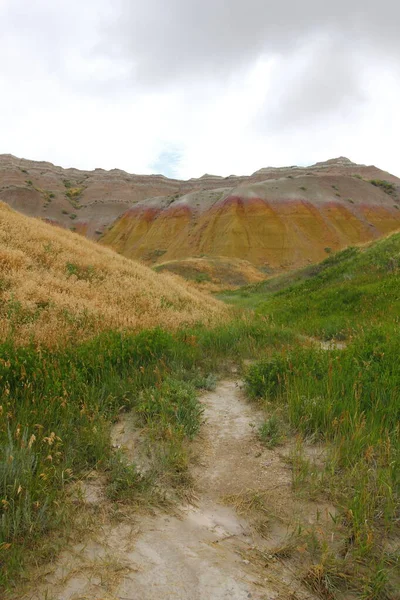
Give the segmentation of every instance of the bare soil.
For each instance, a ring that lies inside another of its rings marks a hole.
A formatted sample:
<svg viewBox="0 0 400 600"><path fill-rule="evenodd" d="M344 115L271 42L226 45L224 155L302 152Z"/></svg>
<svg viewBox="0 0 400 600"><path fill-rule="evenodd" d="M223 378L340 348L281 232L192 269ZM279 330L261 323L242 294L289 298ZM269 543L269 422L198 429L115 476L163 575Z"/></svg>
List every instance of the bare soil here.
<svg viewBox="0 0 400 600"><path fill-rule="evenodd" d="M201 434L195 444L196 462L191 468L196 487L192 501L181 505L173 515L158 510L152 514L141 514L129 508L118 520L107 516L107 511L99 509L99 525L95 534L91 534L83 541L68 548L39 574L36 585L16 599L23 600L234 600L312 599L316 597L302 583L302 565L291 554L277 551L290 545L290 534L296 522L303 522L303 527L328 518L329 507L299 501L293 496L291 471L287 458L288 446L272 450L264 448L258 441L255 429L263 418L263 414L246 402L238 382L224 381L212 392L204 394L205 420ZM113 434L113 444L126 446L128 456L133 457L134 449L130 439L135 433L128 421L117 424ZM80 493L88 503L106 503L97 481L83 483Z"/></svg>

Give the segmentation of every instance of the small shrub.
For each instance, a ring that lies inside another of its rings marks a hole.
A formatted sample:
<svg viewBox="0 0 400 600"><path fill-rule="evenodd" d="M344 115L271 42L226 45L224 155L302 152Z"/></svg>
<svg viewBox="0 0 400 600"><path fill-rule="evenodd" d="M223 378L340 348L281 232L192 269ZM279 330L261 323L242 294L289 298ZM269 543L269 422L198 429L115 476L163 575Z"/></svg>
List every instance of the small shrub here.
<svg viewBox="0 0 400 600"><path fill-rule="evenodd" d="M281 440L280 425L279 420L275 414L268 419L259 427L258 434L261 442L269 448L273 448L279 444Z"/></svg>
<svg viewBox="0 0 400 600"><path fill-rule="evenodd" d="M135 464L128 464L122 455L118 453L111 456L108 464L107 475L108 483L106 489L106 494L109 499L113 501L126 502L130 502L149 489L150 485L149 479L141 475L137 470Z"/></svg>
<svg viewBox="0 0 400 600"><path fill-rule="evenodd" d="M277 354L272 357L261 361L252 365L247 372L244 379L247 390L250 396L255 399L260 398L267 398L274 401L282 392L285 386L285 376L289 369L289 365L287 360L283 355Z"/></svg>
<svg viewBox="0 0 400 600"><path fill-rule="evenodd" d="M70 215L70 219L73 220L77 218L77 214L75 213L71 213Z"/></svg>
<svg viewBox="0 0 400 600"><path fill-rule="evenodd" d="M78 187L74 188L71 187L67 190L66 195L69 199L75 199L79 197L82 194L83 188Z"/></svg>
<svg viewBox="0 0 400 600"><path fill-rule="evenodd" d="M92 265L84 266L76 265L78 264L68 262L66 266L67 275L68 277L72 276L76 276L80 280L92 281L96 278L98 278L98 275Z"/></svg>
<svg viewBox="0 0 400 600"><path fill-rule="evenodd" d="M384 192L390 195L392 195L395 193L396 189L395 185L385 180L377 179L376 179L369 180L369 184L370 183L376 187L382 188Z"/></svg>
<svg viewBox="0 0 400 600"><path fill-rule="evenodd" d="M299 189L303 191L306 191L307 189L307 187L303 186L302 187L301 185Z"/></svg>

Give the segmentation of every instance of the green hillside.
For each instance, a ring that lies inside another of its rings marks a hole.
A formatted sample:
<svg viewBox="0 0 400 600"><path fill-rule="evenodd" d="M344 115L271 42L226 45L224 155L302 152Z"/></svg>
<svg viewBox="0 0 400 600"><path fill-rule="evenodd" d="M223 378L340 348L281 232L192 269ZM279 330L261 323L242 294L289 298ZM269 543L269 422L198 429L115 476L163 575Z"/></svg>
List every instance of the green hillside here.
<svg viewBox="0 0 400 600"><path fill-rule="evenodd" d="M283 325L300 335L297 345L288 351L278 351L250 366L245 377L248 395L265 407L266 419L260 431L261 438L271 446L276 445L287 428L298 435L300 440L317 440L325 445L326 457L322 466L313 462L305 452L301 442L292 457L293 483L306 497L324 498L338 507L340 518L334 517L335 533L331 540L320 540L318 558L306 576L309 586L323 597L336 599L349 592L368 600L398 598L394 590L400 588L400 533L399 529L400 467L400 372L398 364L400 352L400 233L364 247L347 249L329 257L319 264L223 295L225 301L250 309L270 324ZM314 551L306 543L307 552ZM320 340L333 340L329 344Z"/></svg>
<svg viewBox="0 0 400 600"><path fill-rule="evenodd" d="M380 326L398 323L400 312L400 233L396 233L384 239L369 245L360 247L352 247L330 256L321 263L222 295L226 301L248 308L253 308L260 314L267 315L276 323L294 327L303 333L320 337L324 339L344 339L362 327L369 326Z"/></svg>

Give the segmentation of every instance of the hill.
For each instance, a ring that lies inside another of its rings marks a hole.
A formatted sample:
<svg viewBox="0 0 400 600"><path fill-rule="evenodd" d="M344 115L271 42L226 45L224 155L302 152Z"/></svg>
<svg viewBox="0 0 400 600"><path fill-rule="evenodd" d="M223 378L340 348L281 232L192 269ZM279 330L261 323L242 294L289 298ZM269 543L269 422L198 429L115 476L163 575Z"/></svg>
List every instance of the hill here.
<svg viewBox="0 0 400 600"><path fill-rule="evenodd" d="M357 247L351 247L330 256L320 263L303 269L271 278L263 282L222 295L229 302L255 309L260 313L268 316L277 324L283 324L294 327L306 334L339 339L350 337L360 328L371 327L392 327L397 323L400 310L400 233L394 233L380 240Z"/></svg>
<svg viewBox="0 0 400 600"><path fill-rule="evenodd" d="M19 342L27 342L31 339L48 344L59 344L67 338L85 338L106 329L127 329L136 330L161 325L170 329L196 322L212 323L224 314L224 309L219 302L201 294L171 276L158 275L146 267L124 258L112 251L73 233L17 213L4 204L0 202L0 296L1 300L0 319L0 342L5 340L10 333Z"/></svg>
<svg viewBox="0 0 400 600"><path fill-rule="evenodd" d="M400 227L399 180L372 167L363 167L342 159L305 169L297 168L277 170L263 170L238 185L194 192L178 197L158 197L139 202L117 220L100 241L128 257L139 258L150 264L201 256L209 258L221 256L246 260L268 273L273 273L300 267L322 259L331 251L377 238Z"/></svg>
<svg viewBox="0 0 400 600"><path fill-rule="evenodd" d="M173 273L193 283L197 288L209 291L219 291L229 289L234 289L240 286L261 281L265 279L265 274L247 261L233 258L223 257L211 258L191 258L179 260L174 260L159 264L153 268L158 272L168 272Z"/></svg>
<svg viewBox="0 0 400 600"><path fill-rule="evenodd" d="M0 199L19 211L74 230L113 248L125 256L141 260L150 265L191 258L212 260L222 257L245 260L268 274L297 268L321 260L331 251L376 239L400 227L400 179L373 166L358 165L343 157L318 163L310 167L264 168L248 176L221 177L210 175L184 181L169 179L161 175L132 175L118 169L86 171L58 167L46 162L37 162L19 159L10 155L1 155L0 160Z"/></svg>

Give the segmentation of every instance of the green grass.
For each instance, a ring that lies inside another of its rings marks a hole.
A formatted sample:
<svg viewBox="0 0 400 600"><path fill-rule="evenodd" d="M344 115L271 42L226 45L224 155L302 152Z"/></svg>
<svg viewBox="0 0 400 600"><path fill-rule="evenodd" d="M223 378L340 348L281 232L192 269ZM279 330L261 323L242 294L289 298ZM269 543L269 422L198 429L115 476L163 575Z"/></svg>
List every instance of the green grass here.
<svg viewBox="0 0 400 600"><path fill-rule="evenodd" d="M0 550L0 587L9 587L32 557L41 552L49 532L64 528L66 496L69 484L92 469L103 471L107 478L107 496L115 501L136 501L141 493L148 497L151 486L168 486L178 494L190 484L188 474L189 444L198 431L202 420L202 411L198 396L198 389L212 389L215 385L215 373L244 357L253 357L294 341L291 332L270 327L264 319L238 319L213 330L200 326L171 333L159 329L142 332L136 335L109 331L84 343L74 344L59 350L49 350L33 346L16 347L11 339L0 347ZM143 430L152 452L152 472L145 478L113 452L110 443L110 426L120 412L131 410L136 426Z"/></svg>
<svg viewBox="0 0 400 600"><path fill-rule="evenodd" d="M396 186L392 183L389 182L385 180L377 179L372 179L374 180L369 180L369 184L370 183L376 187L380 187L386 193L390 195L393 195L396 191Z"/></svg>
<svg viewBox="0 0 400 600"><path fill-rule="evenodd" d="M344 339L349 338L364 327L372 325L379 326L386 324L390 327L398 321L400 313L400 234L395 234L385 239L363 248L350 248L331 255L321 263L314 265L293 273L285 274L240 290L220 295L224 300L241 307L255 309L257 313L267 316L275 324L291 327L305 334L327 339Z"/></svg>
<svg viewBox="0 0 400 600"><path fill-rule="evenodd" d="M267 417L258 434L265 443L274 445L283 424L301 438L291 458L294 491L314 500L320 497L335 505L339 515L334 517L334 540L319 549L303 581L322 597L337 598L345 589L354 591L359 598L384 599L396 597L394 591L399 582L399 554L388 551L388 539L399 539L400 489L400 372L398 364L400 351L400 233L361 248L350 248L332 255L321 263L222 295L229 302L253 310L276 325L290 327L294 332L327 340L346 340L346 347L325 349L304 337L301 344L289 350L279 350L252 365L244 376L249 397L265 404ZM301 440L316 441L324 444L327 456L321 465L314 465L304 452ZM344 578L335 578L340 571Z"/></svg>
<svg viewBox="0 0 400 600"><path fill-rule="evenodd" d="M341 553L345 553L347 562L354 567L348 573L348 581L356 588L367 581L371 574L371 569L380 564L386 574L393 568L386 554L386 541L390 535L399 535L400 479L400 401L400 371L398 367L398 358L400 350L400 327L391 331L370 329L367 333L359 336L343 350L323 350L316 347L300 347L285 353L279 352L251 366L245 377L248 392L254 398L263 398L279 407L286 415L292 430L300 432L304 438L323 441L328 452L325 463L318 473L308 465L308 461L304 458L294 466L295 489L304 488L307 494L315 498L315 489L338 507L340 515L337 519L336 546L328 549L334 557L339 539ZM262 427L261 433L266 441L274 441L279 431L279 422L271 422L272 417Z"/></svg>

